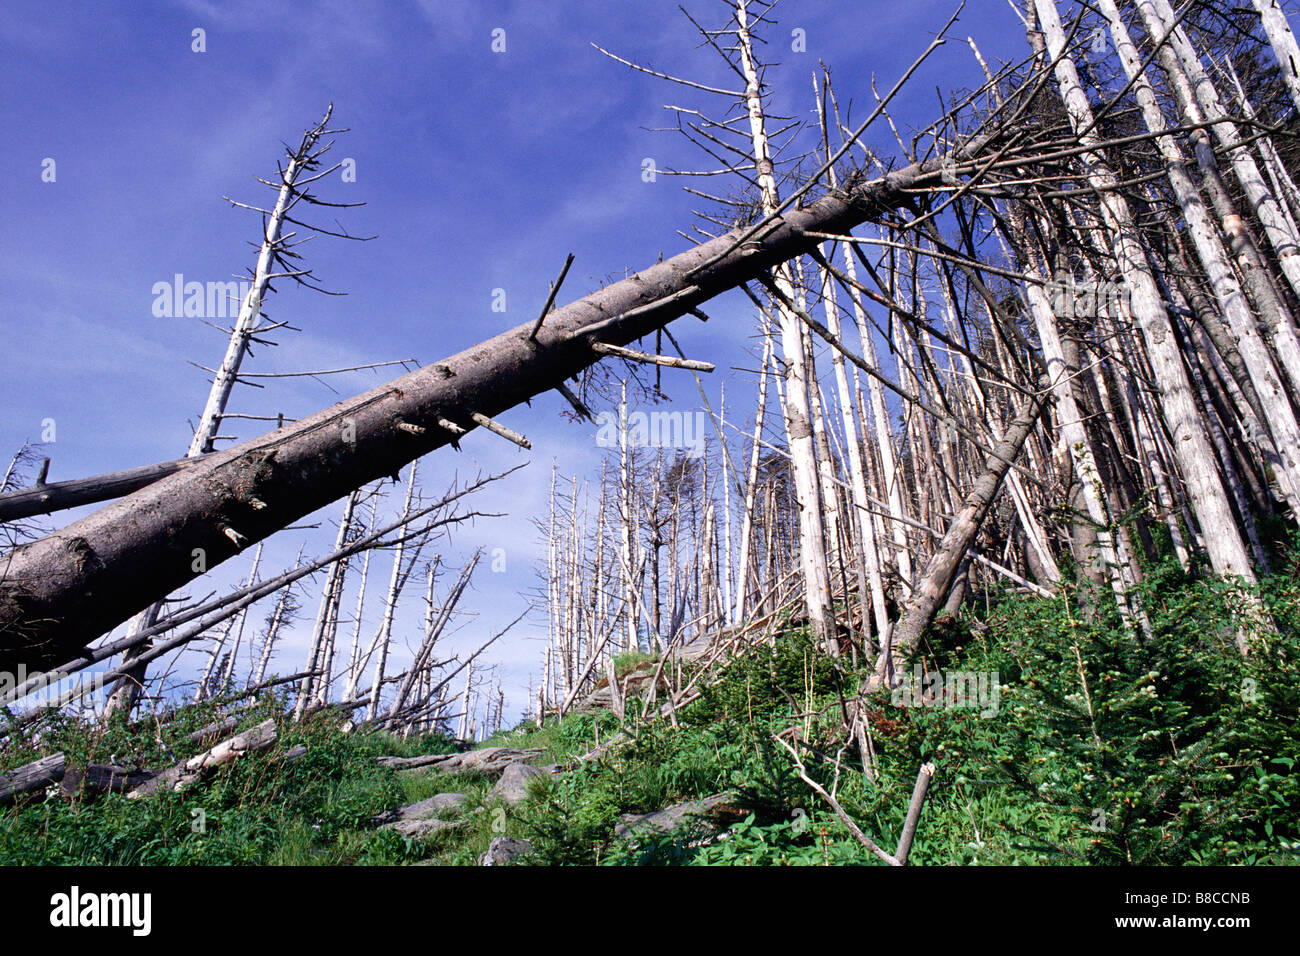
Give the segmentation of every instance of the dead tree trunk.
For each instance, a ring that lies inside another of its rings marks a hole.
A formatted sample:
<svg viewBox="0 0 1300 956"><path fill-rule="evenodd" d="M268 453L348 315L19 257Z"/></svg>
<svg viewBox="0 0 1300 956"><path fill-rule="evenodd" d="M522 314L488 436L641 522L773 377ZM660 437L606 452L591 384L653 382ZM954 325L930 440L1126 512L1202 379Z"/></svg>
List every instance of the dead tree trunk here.
<svg viewBox="0 0 1300 956"><path fill-rule="evenodd" d="M911 190L942 185L944 157L902 168L770 218L759 233L752 227L722 235L548 314L534 336L531 322L261 437L219 453L10 554L0 590L0 668L55 665L136 612L289 523L439 447L458 441L474 427L506 432L490 418L560 384L603 357L595 342L629 343L693 309L714 296L814 247L817 241L809 232L844 233L861 222L907 204ZM985 132L959 149L960 160L982 153L993 137Z"/></svg>
<svg viewBox="0 0 1300 956"><path fill-rule="evenodd" d="M806 334L800 321L785 304L796 298L789 266L779 266L770 280L781 293L776 307L783 352L786 385L784 406L787 436L799 510L800 552L808 617L815 638L829 649L834 649L834 620L826 555L826 543L810 390L817 386L809 374L806 353ZM780 204L769 147L758 69L752 54L746 1L736 0L736 33L741 55L741 67L746 83L745 95L755 167L761 192L763 214L771 216Z"/></svg>
<svg viewBox="0 0 1300 956"><path fill-rule="evenodd" d="M870 691L892 682L893 675L900 670L906 657L915 647L951 588L957 573L984 521L990 507L1012 462L1018 457L1044 408L1044 400L1040 394L1030 398L1020 413L1008 428L986 463L985 469L952 522L928 564L900 619L894 626L890 637L878 658L874 674L863 690Z"/></svg>
<svg viewBox="0 0 1300 956"><path fill-rule="evenodd" d="M1258 12L1266 35L1273 49L1285 83L1298 110L1300 107L1300 49L1279 0L1253 0L1255 8Z"/></svg>
<svg viewBox="0 0 1300 956"><path fill-rule="evenodd" d="M1196 515L1204 531L1206 549L1216 572L1255 582L1255 575L1214 463L1215 454L1196 409L1191 385L1181 359L1170 321L1138 236L1129 205L1117 189L1117 180L1101 153L1088 152L1081 157L1090 184L1097 192L1118 268L1130 291L1130 310L1143 335L1162 400L1163 414L1175 439L1175 447ZM1034 0L1048 51L1053 61L1062 100L1083 147L1094 147L1098 142L1093 111L1080 84L1075 64L1066 51L1066 38L1054 0Z"/></svg>

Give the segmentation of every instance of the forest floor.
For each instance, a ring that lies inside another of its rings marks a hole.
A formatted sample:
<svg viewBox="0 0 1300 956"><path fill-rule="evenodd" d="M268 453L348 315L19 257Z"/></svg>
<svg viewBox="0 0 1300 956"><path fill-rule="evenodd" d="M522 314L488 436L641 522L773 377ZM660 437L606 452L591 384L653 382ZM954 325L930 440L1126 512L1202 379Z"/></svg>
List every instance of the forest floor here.
<svg viewBox="0 0 1300 956"><path fill-rule="evenodd" d="M0 811L0 864L477 864L493 844L517 864L879 864L799 775L790 754L774 736L798 724L797 744L808 774L832 794L861 830L889 850L897 842L919 766L931 760L937 768L909 861L913 864L1288 864L1300 862L1300 566L1294 552L1260 591L1278 627L1248 658L1234 650L1240 594L1223 583L1163 565L1149 569L1142 596L1155 632L1146 641L1133 638L1106 607L1087 617L1074 593L1049 601L1014 593L932 626L914 686L870 698L867 713L875 759L869 775L843 732L843 706L860 674L814 650L803 628L791 627L730 663L703 695L667 719L621 721L606 709L572 714L539 729L530 722L474 746L530 751L521 757L542 773L444 772L386 766L377 758L454 753L454 740L351 730L345 715L325 711L294 723L286 698L270 693L237 713L239 731L273 718L279 732L273 747L235 759L200 784L139 799L52 786ZM169 721L87 725L67 718L0 746L0 773L59 750L71 768L98 762L159 768L204 750L189 734L227 715L217 704L181 708ZM441 794L454 794L408 815L445 821L393 827L394 811ZM661 827L638 817L679 807Z"/></svg>

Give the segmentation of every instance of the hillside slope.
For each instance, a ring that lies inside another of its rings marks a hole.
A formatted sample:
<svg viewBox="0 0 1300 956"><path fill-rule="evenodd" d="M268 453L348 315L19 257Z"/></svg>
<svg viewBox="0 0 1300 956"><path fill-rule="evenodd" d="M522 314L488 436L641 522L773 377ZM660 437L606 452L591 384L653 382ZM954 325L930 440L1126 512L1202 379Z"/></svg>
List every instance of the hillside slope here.
<svg viewBox="0 0 1300 956"><path fill-rule="evenodd" d="M1225 585L1186 576L1173 565L1153 568L1144 587L1156 634L1144 645L1127 641L1111 615L1087 622L1072 603L1010 595L976 615L938 622L904 688L871 698L865 710L873 758L867 775L856 741L845 741L844 713L858 674L813 651L806 630L794 626L734 659L697 698L667 719L635 720L639 700L630 694L625 722L599 706L549 724L516 728L463 753L444 737L407 738L352 730L345 716L326 711L294 724L289 700L270 694L238 713L230 734L274 720L274 743L230 761L185 789L133 799L122 793L97 794L92 766L160 768L208 750L214 741L191 735L225 716L215 704L186 707L161 724L90 726L64 719L0 750L0 774L60 751L68 769L62 781L0 809L0 862L8 864L478 864L491 847L497 864L879 864L799 774L783 738L861 831L889 849L899 838L918 769L927 760L938 766L909 859L912 864L1109 864L1296 863L1300 846L1300 674L1300 580L1293 561L1261 591L1283 631L1278 643L1245 660L1234 649L1236 593ZM656 663L629 659L621 675L629 686L647 686Z"/></svg>

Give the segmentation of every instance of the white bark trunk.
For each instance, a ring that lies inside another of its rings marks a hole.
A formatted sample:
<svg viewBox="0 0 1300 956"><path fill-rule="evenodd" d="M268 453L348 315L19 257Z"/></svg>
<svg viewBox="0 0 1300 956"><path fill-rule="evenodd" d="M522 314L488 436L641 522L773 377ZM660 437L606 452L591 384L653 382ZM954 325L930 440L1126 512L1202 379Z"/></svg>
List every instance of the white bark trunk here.
<svg viewBox="0 0 1300 956"><path fill-rule="evenodd" d="M1155 140L1167 167L1168 177L1187 225L1187 230L1221 311L1237 341L1239 351L1260 399L1269 413L1269 425L1281 460L1273 463L1282 493L1296 514L1300 515L1300 428L1268 349L1256 326L1256 321L1230 263L1214 223L1186 169L1186 157L1172 135L1161 135ZM1150 132L1160 134L1166 130L1164 118L1152 87L1141 70L1142 58L1130 37L1114 0L1098 0L1098 7L1109 22L1115 45Z"/></svg>
<svg viewBox="0 0 1300 956"><path fill-rule="evenodd" d="M737 585L732 620L733 625L743 621L750 589L749 578L752 531L756 504L757 478L766 408L768 379L768 366L772 359L773 346L770 328L764 319L764 345L759 382L754 434L746 479L740 536L737 572Z"/></svg>
<svg viewBox="0 0 1300 956"><path fill-rule="evenodd" d="M393 623L400 594L402 568L405 540L400 537L394 548L394 560L381 623L372 652L377 650L378 656L376 661L367 713L367 720L373 720L377 717L391 638ZM404 517L410 514L419 462L412 462L408 477L402 513Z"/></svg>
<svg viewBox="0 0 1300 956"><path fill-rule="evenodd" d="M336 626L343 576L346 572L347 558L331 564L322 593L307 662L307 671L313 672L319 669L326 656L326 645L331 639L332 627ZM354 491L346 500L333 551L337 551L343 548L348 539L359 491ZM301 720L313 698L317 679L310 672L301 682L295 707L294 720Z"/></svg>
<svg viewBox="0 0 1300 956"><path fill-rule="evenodd" d="M1167 313L1137 234L1128 204L1116 187L1116 178L1099 153L1082 154L1089 184L1097 191L1108 229L1113 235L1115 260L1131 294L1131 310L1144 335L1162 401L1162 411L1170 429L1193 507L1203 530L1206 548L1215 571L1224 575L1237 575L1252 584L1257 579L1215 465L1216 455L1198 415L1192 386L1184 369ZM1066 53L1066 38L1054 0L1034 0L1058 82L1073 129L1084 132L1080 144L1087 148L1098 143L1091 106L1080 84L1073 60Z"/></svg>
<svg viewBox="0 0 1300 956"><path fill-rule="evenodd" d="M785 368L785 419L800 518L800 557L804 578L804 594L813 635L833 654L839 649L834 639L833 611L826 557L826 543L809 393L810 386L805 360L805 334L802 323L785 304L797 300L788 266L776 267L772 279L784 301L776 302ZM761 203L764 214L771 214L780 203L767 137L760 82L750 40L747 0L736 0L736 27L741 69L746 81L745 99L757 178L761 191Z"/></svg>
<svg viewBox="0 0 1300 956"><path fill-rule="evenodd" d="M912 575L912 562L906 532L898 468L895 455L892 427L881 382L873 376L868 376L867 387L876 447L880 455L880 468L889 515L888 529L895 548L895 560L905 593L910 586ZM851 302L863 357L874 369L879 367L870 324L857 294L851 296ZM856 259L846 243L844 249L845 273L853 284L857 282Z"/></svg>
<svg viewBox="0 0 1300 956"><path fill-rule="evenodd" d="M1153 39L1160 40L1173 28L1170 43L1189 82L1205 119L1214 124L1211 129L1230 159L1239 181L1275 252L1282 270L1293 290L1300 296L1300 239L1290 230L1277 202L1222 104L1217 90L1181 27L1175 27L1176 15L1167 0L1136 0ZM1188 117L1190 123L1200 122L1199 118Z"/></svg>
<svg viewBox="0 0 1300 956"><path fill-rule="evenodd" d="M1285 83L1298 110L1300 107L1300 50L1285 13L1279 0L1252 0L1259 15L1266 35L1273 49Z"/></svg>
<svg viewBox="0 0 1300 956"><path fill-rule="evenodd" d="M872 521L862 454L844 357L838 350L832 350L832 360L844 433L845 453L849 465L851 494L856 534L854 543L856 562L864 570L870 590L871 609L876 625L877 639L882 645L888 638L890 624L888 616L879 555ZM828 328L837 339L841 339L841 324L830 273L822 271L822 291ZM868 612L863 608L863 626L866 631Z"/></svg>

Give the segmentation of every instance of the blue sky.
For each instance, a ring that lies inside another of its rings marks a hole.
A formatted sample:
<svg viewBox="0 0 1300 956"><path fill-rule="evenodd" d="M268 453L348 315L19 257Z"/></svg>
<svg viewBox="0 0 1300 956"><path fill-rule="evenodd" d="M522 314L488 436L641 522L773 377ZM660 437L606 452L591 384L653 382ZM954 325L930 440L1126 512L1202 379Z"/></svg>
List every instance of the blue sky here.
<svg viewBox="0 0 1300 956"><path fill-rule="evenodd" d="M334 125L348 127L329 155L355 160L356 182L326 181L317 190L324 199L369 205L331 213L353 234L379 236L367 244L318 237L302 249L324 285L349 294L332 298L285 286L266 303L269 316L301 328L248 360L245 372L288 372L413 358L425 364L534 317L567 252L576 256L561 302L685 248L696 200L672 176L642 181L644 158L665 169L710 166L680 136L648 130L672 123L665 102L722 113L721 99L638 74L598 54L591 42L658 70L725 87L737 81L671 3L547 2L81 3L19 1L0 20L0 100L6 136L0 146L0 275L5 349L0 350L0 456L41 437L45 419L55 423L50 480L67 479L181 456L208 391L205 373L187 363L217 364L225 337L196 319L154 317L152 287L181 273L189 280L220 282L252 265L258 220L221 197L262 204L284 141L295 141L334 102ZM586 478L599 466L594 428L564 421L562 400L554 392L502 417L535 443L531 456L484 432L424 460L420 469L430 493L464 477L532 459L525 472L476 499L475 509L510 513L463 530L435 547L454 568L477 546L506 548L506 573L480 572L463 607L479 613L449 643L450 650L470 646L522 611L537 580L539 550L531 519L544 513L551 463ZM811 77L820 59L832 67L841 106L864 118L873 74L886 91L956 8L956 0L785 2L765 34L773 113L812 117ZM928 61L894 110L900 126L925 126L939 112L935 91L974 86L980 79L965 37L973 34L990 60L1021 58L1023 31L1003 0L970 0L950 43ZM729 407L752 404L747 348L753 323L746 299L733 293L705 307L714 320L679 327L689 354L718 364L709 391L726 382ZM337 394L312 379L276 380L265 389L237 388L229 411L297 417L371 386L384 373L350 373L329 379ZM493 650L517 712L544 645L541 614ZM323 530L280 534L267 549L268 569L288 565L302 542L316 554L327 549L340 507L312 516ZM247 574L249 556L235 559L186 591L197 596ZM666 386L683 411L699 404L693 381L682 372ZM285 662L302 660L308 628L300 627L280 653ZM372 567L373 615L390 559L378 554ZM693 15L710 25L724 8L713 2L686 4ZM885 156L893 140L883 124L867 138ZM506 290L506 313L491 311L493 289ZM806 31L806 53L789 49L795 28ZM255 423L233 422L227 431L250 439ZM505 53L492 52L493 30L505 30ZM194 29L203 29L206 52L192 51ZM46 159L54 159L55 181L41 180Z"/></svg>

